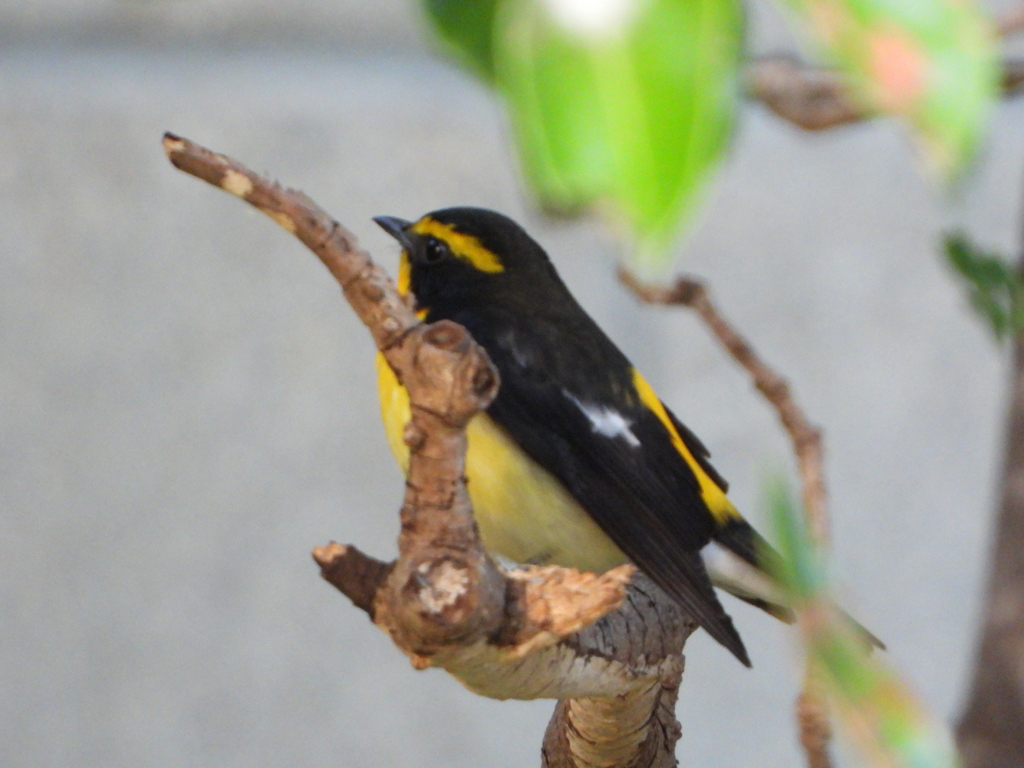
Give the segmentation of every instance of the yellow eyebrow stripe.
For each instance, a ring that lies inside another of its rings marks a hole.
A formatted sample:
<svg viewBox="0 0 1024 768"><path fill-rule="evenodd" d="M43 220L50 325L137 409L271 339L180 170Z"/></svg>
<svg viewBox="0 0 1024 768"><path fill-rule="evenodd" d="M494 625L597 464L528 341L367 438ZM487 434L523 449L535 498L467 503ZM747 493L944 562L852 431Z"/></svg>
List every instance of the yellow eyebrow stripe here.
<svg viewBox="0 0 1024 768"><path fill-rule="evenodd" d="M476 237L458 232L452 225L447 225L429 217L425 217L412 226L411 231L424 236L432 236L447 243L455 256L467 262L480 271L490 273L500 273L505 269L498 257L491 251L484 247Z"/></svg>
<svg viewBox="0 0 1024 768"><path fill-rule="evenodd" d="M696 460L680 436L668 415L667 411L653 389L634 367L633 372L633 383L642 403L657 416L670 435L673 445L686 462L698 480L701 496L716 521L720 524L725 524L731 519L742 519L741 515L722 490L707 474Z"/></svg>

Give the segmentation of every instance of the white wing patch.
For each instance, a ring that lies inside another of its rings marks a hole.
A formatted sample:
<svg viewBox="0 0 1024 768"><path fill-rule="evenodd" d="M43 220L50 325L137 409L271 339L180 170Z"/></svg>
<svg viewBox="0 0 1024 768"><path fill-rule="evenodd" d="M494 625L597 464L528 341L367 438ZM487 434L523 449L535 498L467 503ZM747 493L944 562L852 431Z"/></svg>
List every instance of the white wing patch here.
<svg viewBox="0 0 1024 768"><path fill-rule="evenodd" d="M606 406L598 406L584 403L564 389L563 394L574 403L589 420L594 432L606 437L624 439L628 445L634 448L639 448L641 444L639 440L631 430L632 422L617 411Z"/></svg>

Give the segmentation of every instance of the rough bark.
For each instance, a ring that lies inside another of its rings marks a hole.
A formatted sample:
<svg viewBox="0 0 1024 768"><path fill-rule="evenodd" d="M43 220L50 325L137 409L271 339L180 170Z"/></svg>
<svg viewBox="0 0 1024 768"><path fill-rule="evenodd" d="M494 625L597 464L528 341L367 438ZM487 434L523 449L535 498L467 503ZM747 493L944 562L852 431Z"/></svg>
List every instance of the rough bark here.
<svg viewBox="0 0 1024 768"><path fill-rule="evenodd" d="M1009 407L1000 507L994 537L987 595L969 700L957 728L957 739L965 768L1019 768L1024 765L1024 334L1015 340L1011 401ZM1022 253L1020 272L1024 276L1024 257Z"/></svg>
<svg viewBox="0 0 1024 768"><path fill-rule="evenodd" d="M284 189L230 159L168 133L164 148L174 166L248 201L306 244L330 270L409 394L413 414L403 437L411 452L396 562L383 563L350 546L332 543L313 552L322 574L385 631L417 668L442 667L476 693L498 699L560 698L544 742L543 759L548 768L664 768L675 765L674 747L680 731L673 712L683 667L682 647L697 623L632 566L623 566L599 575L555 567L530 567L505 571L490 558L479 539L464 481L465 424L492 401L501 382L486 354L460 325L445 321L424 326L385 274L356 243L352 235L300 192Z"/></svg>
<svg viewBox="0 0 1024 768"><path fill-rule="evenodd" d="M577 634L571 641L579 652L625 663L636 658L645 658L659 667L659 674L627 694L613 698L587 697L560 701L548 726L542 750L544 768L602 768L610 756L619 765L635 768L669 768L676 765L674 748L682 732L674 714L683 669L681 648L697 625L644 576L633 580L626 601L619 610ZM605 725L599 731L594 724Z"/></svg>

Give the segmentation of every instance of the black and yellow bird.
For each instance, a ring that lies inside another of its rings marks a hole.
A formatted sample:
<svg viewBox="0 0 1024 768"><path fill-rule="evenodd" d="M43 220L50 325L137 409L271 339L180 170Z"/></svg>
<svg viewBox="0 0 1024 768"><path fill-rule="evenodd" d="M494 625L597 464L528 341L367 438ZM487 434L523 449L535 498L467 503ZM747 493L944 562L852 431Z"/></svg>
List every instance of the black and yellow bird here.
<svg viewBox="0 0 1024 768"><path fill-rule="evenodd" d="M501 386L492 406L469 422L466 467L468 489L482 540L487 549L518 563L556 564L599 573L630 560L698 620L702 627L746 665L751 665L741 638L713 591L710 563L715 584L787 621L793 617L779 602L766 571L775 553L726 497L727 484L709 462L708 449L669 410L638 371L569 293L544 250L513 220L490 210L461 207L430 212L414 223L385 215L374 220L402 245L398 289L414 294L418 313L428 322L446 319L462 324L485 349L501 374ZM405 471L409 455L401 434L410 416L408 396L382 357L378 357L378 384L389 445Z"/></svg>

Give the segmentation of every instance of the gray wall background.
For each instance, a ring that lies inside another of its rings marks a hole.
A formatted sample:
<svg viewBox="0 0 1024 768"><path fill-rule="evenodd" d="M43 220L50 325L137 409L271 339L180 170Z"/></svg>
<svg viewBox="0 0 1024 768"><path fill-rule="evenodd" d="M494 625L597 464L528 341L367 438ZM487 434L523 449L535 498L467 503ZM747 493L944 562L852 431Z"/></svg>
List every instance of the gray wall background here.
<svg viewBox="0 0 1024 768"><path fill-rule="evenodd" d="M392 554L402 485L379 428L369 339L316 259L269 220L168 166L158 142L165 129L189 136L305 190L360 235L374 254L393 266L396 248L368 219L382 213L411 217L446 204L495 206L522 221L548 248L573 290L713 452L739 506L758 522L760 484L768 472L791 466L787 440L744 376L687 313L639 307L612 279L616 244L594 224L544 222L523 202L500 108L487 91L432 56L412 4L398 0L147 0L5 0L0 9L0 760L3 766L534 766L552 702L494 702L475 698L440 671L417 673L377 630L319 578L308 552L332 537L381 556ZM883 121L808 136L749 106L693 236L680 250L680 267L708 278L723 309L792 381L801 402L826 431L837 574L847 606L889 643L892 658L940 716L958 712L969 670L997 477L1007 362L973 316L937 255L937 236L949 225L966 226L983 244L1012 253L1017 248L1024 148L1024 103L1001 106L983 159L952 202L921 176L905 134ZM792 766L800 764L790 713L800 671L790 631L732 601L756 668L745 671L702 634L691 640L680 713L685 732L679 753L683 766ZM751 22L759 49L791 44L777 15L755 5Z"/></svg>

